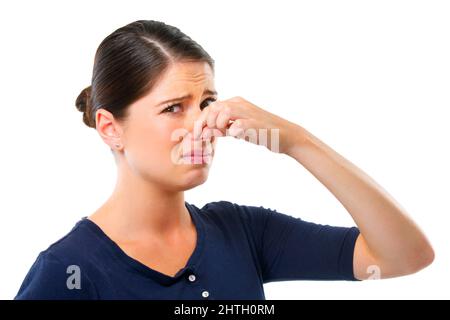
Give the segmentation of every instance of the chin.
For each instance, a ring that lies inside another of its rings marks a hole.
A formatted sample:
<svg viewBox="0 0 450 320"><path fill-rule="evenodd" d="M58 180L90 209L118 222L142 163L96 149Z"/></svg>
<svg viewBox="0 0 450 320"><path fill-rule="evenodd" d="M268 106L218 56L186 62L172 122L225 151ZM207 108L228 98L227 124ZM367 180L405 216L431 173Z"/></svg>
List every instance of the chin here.
<svg viewBox="0 0 450 320"><path fill-rule="evenodd" d="M179 178L179 183L178 187L183 191L191 189L202 184L207 180L209 172L209 168L206 166L197 166L199 167L194 167L181 174Z"/></svg>

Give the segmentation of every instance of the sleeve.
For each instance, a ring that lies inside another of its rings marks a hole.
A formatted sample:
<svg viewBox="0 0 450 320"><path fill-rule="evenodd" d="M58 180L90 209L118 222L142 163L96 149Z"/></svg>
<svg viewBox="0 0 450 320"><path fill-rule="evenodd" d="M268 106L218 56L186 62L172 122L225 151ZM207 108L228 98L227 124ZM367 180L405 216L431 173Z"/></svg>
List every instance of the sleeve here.
<svg viewBox="0 0 450 320"><path fill-rule="evenodd" d="M27 274L14 300L66 300L70 299L79 300L86 300L96 298L96 293L94 287L87 277L78 266L62 263L57 257L50 253L46 252L41 252Z"/></svg>
<svg viewBox="0 0 450 320"><path fill-rule="evenodd" d="M354 277L353 268L353 258L355 242L360 232L357 227L344 227L325 225L310 222L260 206L246 206L234 204L244 219L246 226L254 239L259 256L263 283L276 281L297 280L344 280L359 281Z"/></svg>

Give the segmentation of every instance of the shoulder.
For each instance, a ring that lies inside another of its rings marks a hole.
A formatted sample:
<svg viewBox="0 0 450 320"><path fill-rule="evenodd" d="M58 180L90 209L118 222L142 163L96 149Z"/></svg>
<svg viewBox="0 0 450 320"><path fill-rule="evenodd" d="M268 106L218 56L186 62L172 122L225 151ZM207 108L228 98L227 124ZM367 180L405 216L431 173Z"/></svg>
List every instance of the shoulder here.
<svg viewBox="0 0 450 320"><path fill-rule="evenodd" d="M207 218L217 222L220 222L224 225L236 225L245 229L260 232L264 230L268 224L276 222L286 224L300 220L299 218L295 218L290 215L281 213L276 210L260 205L239 204L234 202L221 200L223 201L216 201L205 204L200 210L202 215Z"/></svg>
<svg viewBox="0 0 450 320"><path fill-rule="evenodd" d="M260 205L255 205L239 204L228 201L218 201L208 203L201 209L203 213L216 219L223 222L223 225L231 225L240 227L253 234L270 238L285 237L294 232L300 236L304 236L321 231L323 233L345 233L348 228L340 227L334 227L307 221L290 213L280 212L276 209Z"/></svg>
<svg viewBox="0 0 450 320"><path fill-rule="evenodd" d="M220 201L215 201L207 203L200 209L199 208L200 214L211 219L218 219L222 220L225 219L230 222L234 221L238 221L244 219L249 219L252 215L256 214L257 207L250 206L239 204L229 201L222 200Z"/></svg>
<svg viewBox="0 0 450 320"><path fill-rule="evenodd" d="M45 250L40 252L24 279L15 299L90 299L96 296L95 289L86 271L90 269L89 260L89 256L92 255L92 245L93 241L92 236L84 227L82 221L79 221L70 232L52 244Z"/></svg>
<svg viewBox="0 0 450 320"><path fill-rule="evenodd" d="M45 250L40 254L53 257L62 263L67 264L73 264L77 262L80 264L87 264L92 258L96 256L96 252L102 249L103 242L99 238L97 233L92 230L91 222L86 218L83 219L79 220L69 232L57 241L53 243Z"/></svg>
<svg viewBox="0 0 450 320"><path fill-rule="evenodd" d="M245 217L248 217L255 214L266 214L277 211L272 209L261 206L240 204L229 201L222 200L220 201L216 201L210 202L205 204L201 209L203 211L207 214L222 214L237 215Z"/></svg>
<svg viewBox="0 0 450 320"><path fill-rule="evenodd" d="M258 220L264 221L271 217L277 217L282 216L289 219L299 219L294 217L290 215L281 213L274 209L260 205L256 205L240 204L229 201L218 201L210 202L204 205L201 210L202 210L204 214L215 215L225 215L229 217L233 216L240 219L251 220L253 221Z"/></svg>

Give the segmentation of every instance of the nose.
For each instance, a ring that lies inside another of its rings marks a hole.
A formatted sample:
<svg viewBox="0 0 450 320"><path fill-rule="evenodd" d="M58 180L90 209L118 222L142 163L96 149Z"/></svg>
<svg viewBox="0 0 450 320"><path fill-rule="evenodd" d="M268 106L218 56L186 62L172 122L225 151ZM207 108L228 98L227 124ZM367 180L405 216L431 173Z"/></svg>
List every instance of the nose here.
<svg viewBox="0 0 450 320"><path fill-rule="evenodd" d="M199 106L195 108L190 108L191 110L185 114L183 121L184 136L183 136L181 141L180 146L184 152L189 152L192 150L207 150L212 151L214 141L215 141L214 137L205 137L202 133L207 130L206 121L201 121L206 118L207 112L208 112L207 108L201 110Z"/></svg>
<svg viewBox="0 0 450 320"><path fill-rule="evenodd" d="M201 133L204 129L206 126L206 122L201 120L205 119L208 109L207 111L205 107L202 111L199 107L195 108L192 108L193 110L187 114L184 123L184 127L187 131L190 136L190 139L193 140L195 135L200 136L198 139L201 139Z"/></svg>

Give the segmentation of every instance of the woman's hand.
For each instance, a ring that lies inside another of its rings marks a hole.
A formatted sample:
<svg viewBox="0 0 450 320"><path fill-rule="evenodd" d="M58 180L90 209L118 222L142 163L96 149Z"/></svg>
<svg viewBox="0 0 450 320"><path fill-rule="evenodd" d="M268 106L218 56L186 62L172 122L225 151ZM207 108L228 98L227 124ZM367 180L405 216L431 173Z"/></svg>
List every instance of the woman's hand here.
<svg viewBox="0 0 450 320"><path fill-rule="evenodd" d="M287 153L290 148L301 135L301 127L287 120L273 114L255 105L240 97L235 97L225 100L212 102L208 107L203 110L200 118L196 121L194 135L197 138L207 139L213 136L217 137L230 136L248 141L255 144L265 146L270 150L277 153Z"/></svg>

